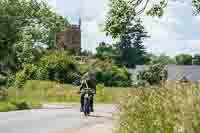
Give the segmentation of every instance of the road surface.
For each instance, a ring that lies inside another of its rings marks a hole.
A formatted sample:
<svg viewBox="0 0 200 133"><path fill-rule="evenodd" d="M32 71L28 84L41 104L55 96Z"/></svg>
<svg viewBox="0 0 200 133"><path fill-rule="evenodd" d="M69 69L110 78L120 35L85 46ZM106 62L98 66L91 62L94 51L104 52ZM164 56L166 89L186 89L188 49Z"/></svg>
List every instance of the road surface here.
<svg viewBox="0 0 200 133"><path fill-rule="evenodd" d="M95 107L95 111L94 115L88 118L86 118L82 115L80 114L79 109L79 105L44 105L43 109L36 110L20 111L14 112L0 113L0 132L3 133L95 133L103 133L112 133L113 125L113 113L117 112L116 111L116 108L112 105L98 105Z"/></svg>

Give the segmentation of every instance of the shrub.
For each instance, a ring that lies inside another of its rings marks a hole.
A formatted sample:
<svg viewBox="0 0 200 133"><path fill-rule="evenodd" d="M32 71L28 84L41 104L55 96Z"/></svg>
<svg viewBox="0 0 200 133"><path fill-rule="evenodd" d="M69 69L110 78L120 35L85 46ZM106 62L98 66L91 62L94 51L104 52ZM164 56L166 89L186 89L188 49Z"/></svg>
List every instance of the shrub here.
<svg viewBox="0 0 200 133"><path fill-rule="evenodd" d="M38 74L38 79L45 80L58 80L63 81L66 83L71 83L75 80L81 77L79 76L78 71L78 70L74 60L68 54L64 52L54 52L41 58L41 61L39 62L37 76Z"/></svg>
<svg viewBox="0 0 200 133"><path fill-rule="evenodd" d="M101 62L100 62L95 65L95 66L97 69L96 75L97 83L104 84L105 86L109 86L124 87L130 86L132 81L131 80L131 76L128 72L126 68L120 68L113 64L105 61Z"/></svg>
<svg viewBox="0 0 200 133"><path fill-rule="evenodd" d="M153 64L155 65L151 65L147 67L144 71L140 72L139 72L138 76L138 80L145 81L149 83L150 85L159 84L161 84L159 83L163 80L166 80L167 78L167 72L164 68L164 65L160 64Z"/></svg>
<svg viewBox="0 0 200 133"><path fill-rule="evenodd" d="M20 71L16 73L16 79L15 84L17 88L23 88L24 83L25 85L26 80L35 79L36 79L37 67L35 65L31 64L26 64L23 69L23 70Z"/></svg>
<svg viewBox="0 0 200 133"><path fill-rule="evenodd" d="M17 110L22 110L31 109L31 107L28 103L28 102L21 100L22 101L18 101L13 104L16 106Z"/></svg>

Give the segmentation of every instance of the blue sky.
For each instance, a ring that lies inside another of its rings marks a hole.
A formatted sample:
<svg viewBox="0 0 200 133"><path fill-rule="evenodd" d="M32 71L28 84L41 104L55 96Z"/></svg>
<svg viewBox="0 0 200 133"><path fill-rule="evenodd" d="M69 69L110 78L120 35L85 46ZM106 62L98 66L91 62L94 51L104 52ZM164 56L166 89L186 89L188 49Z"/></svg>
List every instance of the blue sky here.
<svg viewBox="0 0 200 133"><path fill-rule="evenodd" d="M147 40L145 40L144 44L148 51L156 54L165 53L168 55L173 56L180 53L189 53L191 54L200 53L200 30L199 26L200 22L200 16L193 16L192 11L191 0L184 2L173 1L171 0L168 7L165 11L165 16L159 19L145 16L141 16L144 23L146 29L152 37ZM111 42L110 38L105 36L105 35L102 31L102 25L105 20L106 13L108 10L108 0L48 0L50 5L58 13L64 16L67 16L71 23L77 23L80 15L82 19L82 48L94 51L97 45L98 47L98 43L102 41Z"/></svg>

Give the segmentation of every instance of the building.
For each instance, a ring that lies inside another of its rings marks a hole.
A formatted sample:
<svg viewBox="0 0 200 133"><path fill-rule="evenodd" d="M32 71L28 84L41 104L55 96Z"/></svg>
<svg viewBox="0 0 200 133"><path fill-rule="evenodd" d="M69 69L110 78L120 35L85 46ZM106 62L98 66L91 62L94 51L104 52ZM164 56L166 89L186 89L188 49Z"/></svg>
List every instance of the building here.
<svg viewBox="0 0 200 133"><path fill-rule="evenodd" d="M56 37L56 41L57 47L59 50L65 50L72 51L77 54L80 52L81 48L81 19L79 19L79 24L77 25L70 25L66 27L64 31L57 33Z"/></svg>
<svg viewBox="0 0 200 133"><path fill-rule="evenodd" d="M167 80L170 81L179 81L183 79L185 79L191 82L196 82L200 81L200 66L196 65L167 65L166 68L168 73L168 77ZM145 67L144 65L137 65L135 69L130 69L129 72L132 73L134 79L135 78L136 78L137 73L141 71L144 71Z"/></svg>

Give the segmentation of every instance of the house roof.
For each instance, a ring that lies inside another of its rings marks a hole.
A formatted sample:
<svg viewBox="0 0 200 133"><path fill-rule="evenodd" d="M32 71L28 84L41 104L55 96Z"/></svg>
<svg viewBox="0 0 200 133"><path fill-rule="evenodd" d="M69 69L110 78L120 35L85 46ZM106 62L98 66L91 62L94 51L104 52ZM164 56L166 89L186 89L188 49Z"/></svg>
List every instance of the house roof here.
<svg viewBox="0 0 200 133"><path fill-rule="evenodd" d="M187 80L192 81L200 81L200 66L196 65L167 65L166 68L168 72L168 80L179 80L183 78L184 77L186 77ZM134 70L130 70L130 72L134 74L140 71L144 71L145 67L144 65L137 65L135 69Z"/></svg>

